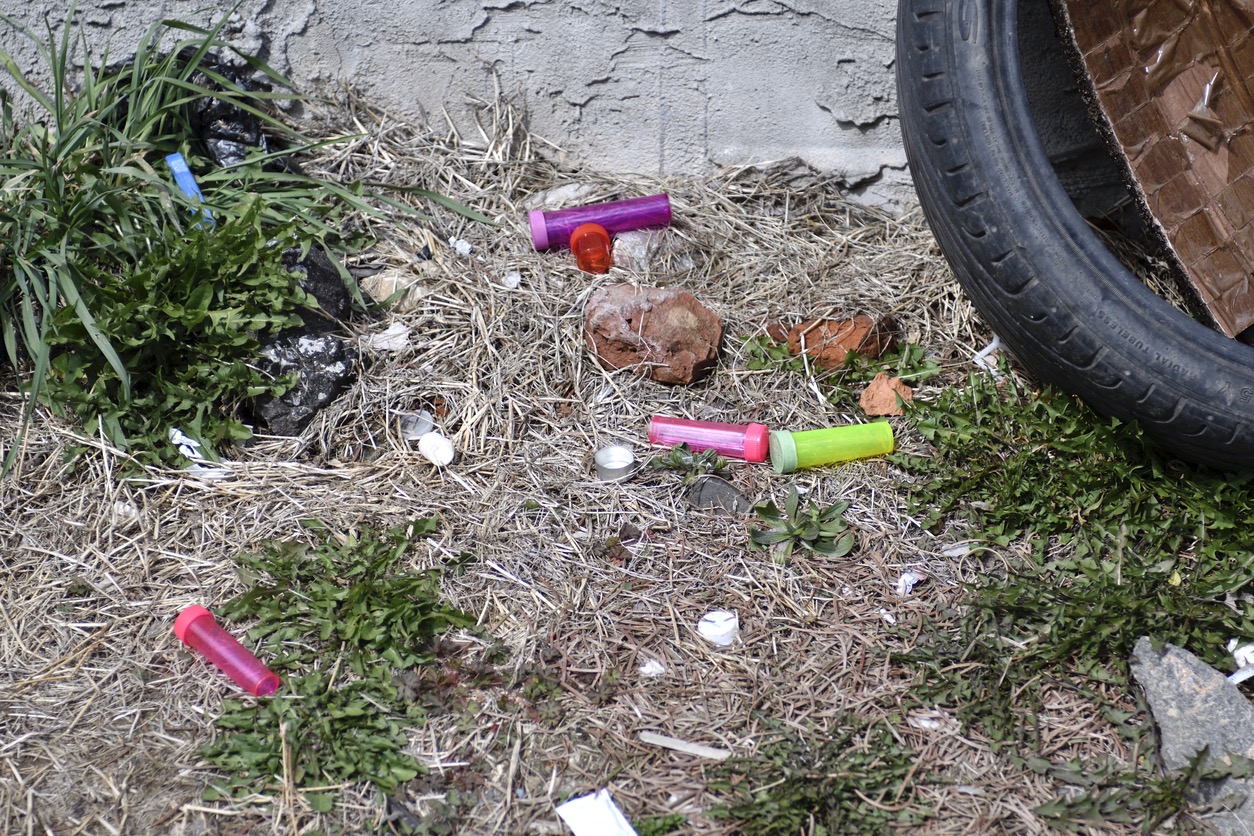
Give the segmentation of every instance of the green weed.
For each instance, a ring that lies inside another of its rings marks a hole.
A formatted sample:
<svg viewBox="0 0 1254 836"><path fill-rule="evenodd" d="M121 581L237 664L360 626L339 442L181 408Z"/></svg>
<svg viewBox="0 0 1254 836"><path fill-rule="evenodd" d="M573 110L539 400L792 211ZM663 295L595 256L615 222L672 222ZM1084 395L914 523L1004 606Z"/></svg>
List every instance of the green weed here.
<svg viewBox="0 0 1254 836"><path fill-rule="evenodd" d="M795 484L791 484L782 510L770 499L753 508L764 526L752 528L750 532L751 546L769 551L773 560L781 564L787 564L795 550L808 551L828 557L838 558L850 554L856 543L856 533L850 530L843 513L850 507L850 501L843 501L827 506L822 506L810 499L803 506Z"/></svg>
<svg viewBox="0 0 1254 836"><path fill-rule="evenodd" d="M667 453L656 455L650 459L650 466L659 469L676 471L682 474L684 484L689 484L706 475L725 475L729 469L728 461L712 449L707 449L695 454L686 443L680 443L671 448Z"/></svg>
<svg viewBox="0 0 1254 836"><path fill-rule="evenodd" d="M1254 478L1249 474L1222 474L1172 461L1146 441L1138 427L1102 418L1070 397L1053 391L1033 392L978 375L929 404L916 403L910 413L918 429L936 448L933 456L897 456L893 459L917 478L910 509L934 529L958 524L966 537L995 546L998 559L969 590L959 610L943 612L927 624L913 651L897 658L915 666L920 678L914 694L924 703L951 706L962 721L986 736L995 750L1036 759L1042 742L1036 718L1046 689L1057 685L1085 695L1121 736L1139 742L1146 738L1146 726L1106 694L1136 692L1129 679L1129 656L1140 635L1185 647L1220 670L1231 664L1224 649L1228 638L1254 636L1254 530L1239 523L1254 511ZM1171 784L1156 780L1141 767L1110 776L1109 787L1092 789L1083 811L1076 802L1050 809L1060 817L1112 815L1119 806L1140 823L1157 821L1178 807Z"/></svg>
<svg viewBox="0 0 1254 836"><path fill-rule="evenodd" d="M423 707L403 697L397 673L428 664L433 658L432 640L451 627L472 627L475 619L440 602L440 578L455 565L414 574L401 565L415 539L433 533L438 521L428 518L384 532L367 529L340 539L319 523L308 524L321 538L313 545L295 542L267 543L261 553L236 558L251 589L222 606L222 614L230 620L257 619L248 636L284 684L274 697L258 701L225 700L217 723L221 734L200 753L207 763L227 774L209 795L231 795L275 789L286 775L297 788L328 786L343 782L368 782L387 792L423 771L407 750L406 728L423 723Z"/></svg>
<svg viewBox="0 0 1254 836"><path fill-rule="evenodd" d="M392 208L417 218L423 215L361 183L338 184L272 168L278 154L295 158L318 147L272 115L271 101L294 93L246 89L216 69L216 56L232 56L277 88L290 88L288 81L261 62L238 53L218 38L219 31L168 20L156 24L141 38L134 57L122 66L91 50L84 35L75 36L73 8L60 32L37 33L8 17L4 21L36 45L51 83L45 90L24 74L11 54L0 51L0 63L12 85L33 102L34 111L19 122L11 105L12 89L0 88L0 238L0 337L10 364L29 379L23 426L40 400L76 418L123 450L136 450L144 461L176 459L166 435L175 420L197 425L202 441L234 440L247 432L230 413L240 401L283 383L260 380L246 369L257 332L297 322L296 310L311 303L277 267L278 250L296 243L343 249L362 244L345 239L343 219L350 210L379 215ZM284 151L269 154L259 149L244 164L211 170L199 153L189 107L213 98L257 117ZM198 175L216 226L201 229L201 211L173 185L163 159L172 152L182 152ZM168 365L162 349L177 344L182 348ZM438 195L410 190L447 204ZM6 456L6 469L20 444Z"/></svg>
<svg viewBox="0 0 1254 836"><path fill-rule="evenodd" d="M814 733L802 738L794 730L778 731L762 739L753 757L731 759L714 768L710 788L732 798L709 812L712 818L736 821L741 832L772 836L792 836L799 833L830 836L884 832L895 825L919 824L929 816L926 808L914 803L912 789L915 753L902 746L888 725L849 717L839 727L826 734Z"/></svg>

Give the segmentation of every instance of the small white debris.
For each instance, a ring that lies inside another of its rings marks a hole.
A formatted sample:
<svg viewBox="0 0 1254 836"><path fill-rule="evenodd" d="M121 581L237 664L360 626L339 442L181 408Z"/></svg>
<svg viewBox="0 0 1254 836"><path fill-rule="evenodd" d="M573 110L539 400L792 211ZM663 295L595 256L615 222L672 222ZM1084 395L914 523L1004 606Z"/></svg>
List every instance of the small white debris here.
<svg viewBox="0 0 1254 836"><path fill-rule="evenodd" d="M639 836L615 803L606 788L595 793L571 799L556 807L557 814L570 828L576 836Z"/></svg>
<svg viewBox="0 0 1254 836"><path fill-rule="evenodd" d="M956 720L941 710L919 710L910 713L906 719L908 725L913 728L928 731L958 731L958 725Z"/></svg>
<svg viewBox="0 0 1254 836"><path fill-rule="evenodd" d="M441 467L451 464L455 456L455 451L451 442L440 433L432 431L425 434L418 440L418 449L420 454L434 465Z"/></svg>
<svg viewBox="0 0 1254 836"><path fill-rule="evenodd" d="M172 427L168 431L168 437L171 442L176 445L181 455L188 459L195 461L201 461L205 460L202 450L201 442L183 433L180 429Z"/></svg>
<svg viewBox="0 0 1254 836"><path fill-rule="evenodd" d="M994 334L992 341L973 356L972 363L978 367L988 371L995 379L1000 381L1004 376L997 370L997 362L994 353L1003 346L998 335Z"/></svg>
<svg viewBox="0 0 1254 836"><path fill-rule="evenodd" d="M408 442L418 441L425 435L434 430L434 417L428 410L422 410L415 414L401 414L400 429L402 438Z"/></svg>
<svg viewBox="0 0 1254 836"><path fill-rule="evenodd" d="M512 271L500 277L500 283L507 288L511 289L516 289L520 286L522 279L521 273L516 271Z"/></svg>
<svg viewBox="0 0 1254 836"><path fill-rule="evenodd" d="M881 618L887 625L897 625L897 620L893 614L884 608L880 608L879 611Z"/></svg>
<svg viewBox="0 0 1254 836"><path fill-rule="evenodd" d="M710 642L721 647L730 646L738 636L739 630L738 616L732 612L724 610L717 610L706 613L699 621L697 627L699 633Z"/></svg>
<svg viewBox="0 0 1254 836"><path fill-rule="evenodd" d="M1239 639L1233 638L1227 643L1227 648L1239 668L1254 666L1254 643L1242 644Z"/></svg>
<svg viewBox="0 0 1254 836"><path fill-rule="evenodd" d="M463 239L450 238L448 242L449 246L461 257L468 257L473 251L473 246L467 241Z"/></svg>
<svg viewBox="0 0 1254 836"><path fill-rule="evenodd" d="M725 760L733 754L727 750L707 746L649 731L640 731L639 738L642 742L700 757L716 760Z"/></svg>
<svg viewBox="0 0 1254 836"><path fill-rule="evenodd" d="M942 555L949 558L959 558L967 556L972 552L972 546L968 543L959 543L943 550Z"/></svg>
<svg viewBox="0 0 1254 836"><path fill-rule="evenodd" d="M639 675L644 677L655 678L665 675L667 669L663 663L655 659L648 659L645 663L640 666L638 670Z"/></svg>
<svg viewBox="0 0 1254 836"><path fill-rule="evenodd" d="M896 585L896 593L899 598L904 598L911 594L915 585L926 580L928 576L920 570L913 569L902 573L898 579Z"/></svg>
<svg viewBox="0 0 1254 836"><path fill-rule="evenodd" d="M229 469L222 467L208 467L198 463L194 463L185 470L190 474L206 481L223 481L231 476Z"/></svg>
<svg viewBox="0 0 1254 836"><path fill-rule="evenodd" d="M394 322L385 331L368 336L365 341L368 347L376 351L383 351L394 352L401 351L410 346L410 328L400 322Z"/></svg>
<svg viewBox="0 0 1254 836"><path fill-rule="evenodd" d="M137 506L130 502L118 500L113 503L113 508L114 514L120 521L129 522L138 518L139 514L139 510Z"/></svg>

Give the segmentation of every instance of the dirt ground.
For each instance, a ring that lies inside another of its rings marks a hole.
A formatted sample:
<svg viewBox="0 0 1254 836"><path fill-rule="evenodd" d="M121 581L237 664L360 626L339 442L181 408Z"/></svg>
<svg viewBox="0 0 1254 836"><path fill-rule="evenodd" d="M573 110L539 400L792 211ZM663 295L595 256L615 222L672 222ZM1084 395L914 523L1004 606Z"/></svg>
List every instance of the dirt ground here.
<svg viewBox="0 0 1254 836"><path fill-rule="evenodd" d="M239 452L222 481L164 469L125 476L122 453L42 413L32 426L18 473L0 485L0 831L7 833L178 833L355 832L424 816L458 787L473 796L455 833L562 833L554 803L606 786L632 820L676 811L689 817L681 833L732 833L736 826L704 815L720 798L708 785L712 761L641 742L645 730L745 755L781 728L818 736L850 716L891 722L900 743L917 753L914 786L888 804L929 808L925 833L1039 833L1047 828L1030 810L1056 794L1049 782L993 754L984 742L963 734L946 706L923 705L912 696L912 671L888 660L917 638L910 626L957 603L962 582L996 563L996 553L962 557L963 531L927 534L907 512L907 476L882 458L781 476L764 465L735 464L729 479L751 501L781 500L793 482L822 504L848 499L860 546L846 559L800 556L784 567L748 547L747 516L693 508L676 473L645 468L625 483L597 482L591 453L612 440L647 458L646 422L656 413L801 429L864 420L853 396L829 401L810 373L748 369L742 343L777 317L800 319L836 310L895 315L904 335L946 369L915 396L961 380L990 336L962 296L919 214L896 216L849 204L837 183L791 162L727 170L706 178L623 178L563 168L560 151L529 135L517 115L503 105L484 105L479 136L410 126L361 109L352 114L363 135L328 151L313 170L433 188L496 219L492 228L435 206L431 223L396 225L354 263L386 265L392 277L415 284L404 309L359 326L364 360L359 382L297 438L261 437ZM451 636L456 653L483 654L491 637L505 647L499 683L479 687L411 735L412 751L432 770L385 803L367 789L343 787L335 811L321 814L291 785L238 802L201 800L212 773L196 760L231 684L182 647L170 631L175 614L188 604L218 605L243 589L231 557L272 539L307 539L301 520L318 519L334 530L386 526L433 513L442 519L438 535L419 543L414 566L421 569L467 551L477 557L445 590L449 602L477 616L480 630ZM666 386L600 367L582 342L583 304L595 286L622 281L689 289L725 320L721 361L711 377L690 387ZM567 204L668 191L675 225L658 234L648 269L595 277L577 271L568 253L535 253L525 215L545 191L578 187ZM1040 720L1055 752L1119 751L1119 743L1068 694L1060 693ZM406 415L430 408L458 452L451 467L434 468L400 432ZM741 638L720 649L697 635L697 620L712 608L737 612ZM518 671L541 671L556 685L544 711L508 684ZM20 403L9 380L0 405L0 445L13 441ZM401 350L372 349L369 338L396 322L409 329ZM926 452L926 444L903 419L893 419L899 450ZM929 579L899 598L896 578L919 567ZM665 667L660 677L639 672L650 659ZM459 256L451 239L474 247Z"/></svg>

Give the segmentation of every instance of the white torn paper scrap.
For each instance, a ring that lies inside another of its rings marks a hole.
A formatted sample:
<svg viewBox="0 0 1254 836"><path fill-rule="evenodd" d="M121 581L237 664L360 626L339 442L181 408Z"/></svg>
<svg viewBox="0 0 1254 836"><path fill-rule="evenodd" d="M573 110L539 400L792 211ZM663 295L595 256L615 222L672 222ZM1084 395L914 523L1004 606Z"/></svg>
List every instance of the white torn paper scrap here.
<svg viewBox="0 0 1254 836"><path fill-rule="evenodd" d="M517 271L512 271L501 276L500 281L503 286L510 289L516 289L520 286L522 279L521 273Z"/></svg>
<svg viewBox="0 0 1254 836"><path fill-rule="evenodd" d="M884 622L890 625L897 625L897 620L893 614L884 608L879 608L879 614Z"/></svg>
<svg viewBox="0 0 1254 836"><path fill-rule="evenodd" d="M658 677L663 676L666 672L666 668L664 664L658 660L654 659L648 659L645 663L640 666L638 671L641 676L648 677Z"/></svg>
<svg viewBox="0 0 1254 836"><path fill-rule="evenodd" d="M911 569L901 574L898 579L896 585L896 592L898 597L903 598L911 594L915 585L927 579L927 575L921 571L916 569Z"/></svg>
<svg viewBox="0 0 1254 836"><path fill-rule="evenodd" d="M473 246L467 241L463 239L450 238L448 243L459 256L466 257L470 255L473 251Z"/></svg>
<svg viewBox="0 0 1254 836"><path fill-rule="evenodd" d="M557 806L556 811L559 816L571 829L576 836L639 836L631 824L616 805L606 788L595 793L575 798Z"/></svg>
<svg viewBox="0 0 1254 836"><path fill-rule="evenodd" d="M410 345L410 328L400 322L394 322L383 332L372 334L366 339L366 343L372 350L394 352L403 350Z"/></svg>
<svg viewBox="0 0 1254 836"><path fill-rule="evenodd" d="M699 621L697 627L700 634L715 645L724 647L732 644L735 640L739 631L738 617L735 613L724 610L717 610L706 613Z"/></svg>

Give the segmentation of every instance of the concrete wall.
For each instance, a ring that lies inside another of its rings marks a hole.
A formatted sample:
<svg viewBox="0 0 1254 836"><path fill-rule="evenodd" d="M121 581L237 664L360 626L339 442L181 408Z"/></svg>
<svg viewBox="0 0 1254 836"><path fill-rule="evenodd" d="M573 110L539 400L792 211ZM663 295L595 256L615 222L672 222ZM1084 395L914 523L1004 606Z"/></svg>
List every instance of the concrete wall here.
<svg viewBox="0 0 1254 836"><path fill-rule="evenodd" d="M231 37L295 79L305 92L350 83L373 102L399 114L442 121L446 111L458 126L470 127L471 99L492 100L496 87L527 112L531 131L563 147L568 161L610 171L652 173L702 173L721 165L761 162L795 156L837 176L869 202L908 200L912 196L896 122L893 74L894 2L885 0L376 0L243 0ZM149 24L166 16L205 23L204 0L80 0L78 15L93 45L109 42L114 57L126 56ZM57 27L70 3L51 0L0 0L0 10L41 29L45 18ZM33 51L12 28L0 23L0 42L24 67L36 64Z"/></svg>

